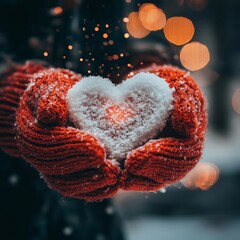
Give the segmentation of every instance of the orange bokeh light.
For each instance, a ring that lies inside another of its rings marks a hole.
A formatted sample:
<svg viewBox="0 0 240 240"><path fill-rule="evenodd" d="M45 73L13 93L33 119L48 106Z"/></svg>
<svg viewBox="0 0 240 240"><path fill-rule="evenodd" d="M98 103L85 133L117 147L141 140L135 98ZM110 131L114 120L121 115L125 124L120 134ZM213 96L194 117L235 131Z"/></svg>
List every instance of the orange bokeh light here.
<svg viewBox="0 0 240 240"><path fill-rule="evenodd" d="M113 56L113 60L118 60L118 58L119 58L117 54L114 54Z"/></svg>
<svg viewBox="0 0 240 240"><path fill-rule="evenodd" d="M127 29L129 33L129 34L136 38L142 38L146 36L151 32L145 28L144 27L138 17L138 13L136 12L131 12L128 17L129 21L126 24Z"/></svg>
<svg viewBox="0 0 240 240"><path fill-rule="evenodd" d="M63 10L62 7L58 6L52 9L51 10L51 14L56 16L62 14Z"/></svg>
<svg viewBox="0 0 240 240"><path fill-rule="evenodd" d="M184 186L188 188L192 188L194 189L198 188L202 190L207 190L211 188L217 181L219 177L219 168L213 164L209 163L198 163L195 168L186 175L181 181Z"/></svg>
<svg viewBox="0 0 240 240"><path fill-rule="evenodd" d="M236 113L240 114L240 88L238 88L233 95L232 100L232 104L233 108Z"/></svg>
<svg viewBox="0 0 240 240"><path fill-rule="evenodd" d="M104 33L103 35L103 39L104 37L105 39L108 38L108 34L106 33Z"/></svg>
<svg viewBox="0 0 240 240"><path fill-rule="evenodd" d="M194 34L195 30L194 26L192 22L192 21L187 18L183 17L173 17L168 19L164 28L164 33L167 40L172 43L176 45L182 45L188 43L192 38Z"/></svg>
<svg viewBox="0 0 240 240"><path fill-rule="evenodd" d="M68 49L71 50L73 49L73 46L72 45L68 45Z"/></svg>
<svg viewBox="0 0 240 240"><path fill-rule="evenodd" d="M165 26L166 22L166 16L162 9L157 8L154 4L148 3L146 3L141 6L139 10L139 18L143 26L147 29L151 31L155 31L160 30Z"/></svg>
<svg viewBox="0 0 240 240"><path fill-rule="evenodd" d="M193 42L188 44L187 44L181 49L180 56L180 60L182 64L185 68L189 70L194 71L198 70L206 66L210 60L210 54L208 49L207 46L204 45L198 42Z"/></svg>

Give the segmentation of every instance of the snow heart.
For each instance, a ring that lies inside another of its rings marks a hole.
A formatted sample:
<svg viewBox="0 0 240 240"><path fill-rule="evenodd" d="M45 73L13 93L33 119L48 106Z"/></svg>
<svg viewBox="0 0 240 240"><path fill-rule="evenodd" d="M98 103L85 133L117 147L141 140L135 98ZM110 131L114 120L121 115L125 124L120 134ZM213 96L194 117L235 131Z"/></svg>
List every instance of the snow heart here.
<svg viewBox="0 0 240 240"><path fill-rule="evenodd" d="M154 74L146 73L140 73L116 86L112 84L110 80L99 77L92 76L84 78L74 85L68 92L67 96L70 118L76 127L98 138L104 145L107 151L108 158L117 160L126 158L127 153L142 145L151 139L155 138L164 128L172 108L173 95L174 88L170 88L168 84L164 79L159 77Z"/></svg>
<svg viewBox="0 0 240 240"><path fill-rule="evenodd" d="M78 74L65 69L46 68L34 64L26 63L6 72L0 80L0 135L0 148L13 156L20 156L40 172L48 186L65 196L90 201L95 201L114 196L119 190L149 192L156 191L180 180L194 167L201 157L207 123L204 97L194 79L184 71L172 66L161 66L153 65L146 69L141 69L128 75L129 79L119 85L115 86L108 80L100 77L91 77L83 78Z"/></svg>

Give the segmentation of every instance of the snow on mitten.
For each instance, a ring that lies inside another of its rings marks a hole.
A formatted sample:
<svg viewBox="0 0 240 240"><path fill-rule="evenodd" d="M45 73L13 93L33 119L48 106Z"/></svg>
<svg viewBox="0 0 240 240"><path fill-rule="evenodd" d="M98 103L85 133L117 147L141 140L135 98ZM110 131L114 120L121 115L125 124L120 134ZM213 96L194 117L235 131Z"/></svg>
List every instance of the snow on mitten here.
<svg viewBox="0 0 240 240"><path fill-rule="evenodd" d="M101 143L94 137L74 127L69 121L68 107L66 98L67 92L73 85L81 79L79 75L64 69L48 69L33 75L32 80L22 97L17 111L16 124L16 133L18 145L24 159L27 161L41 173L50 187L56 190L65 196L91 200L101 199L112 196L117 190L117 185L119 170L112 162L105 160L105 150Z"/></svg>
<svg viewBox="0 0 240 240"><path fill-rule="evenodd" d="M153 73L166 80L170 87L174 87L175 91L173 93L174 98L172 111L168 121L169 121L165 131L160 134L158 139L155 139L138 148L131 152L127 158L125 164L124 172L122 176L123 189L129 190L146 191L154 191L160 188L180 180L194 167L199 160L202 154L205 133L207 124L205 104L205 101L200 89L196 83L187 72L171 66L162 66L152 65L150 68L142 69L134 73L143 72Z"/></svg>
<svg viewBox="0 0 240 240"><path fill-rule="evenodd" d="M92 76L81 79L79 75L67 70L59 69L49 69L41 71L33 75L29 84L22 97L16 115L16 140L23 158L39 170L50 187L60 192L62 195L92 201L101 200L108 197L112 197L119 189L141 191L155 191L160 188L180 180L187 172L191 170L200 159L202 151L206 126L207 122L203 96L195 81L184 71L171 66L153 66L149 68L140 70L119 85L115 86L107 79Z"/></svg>

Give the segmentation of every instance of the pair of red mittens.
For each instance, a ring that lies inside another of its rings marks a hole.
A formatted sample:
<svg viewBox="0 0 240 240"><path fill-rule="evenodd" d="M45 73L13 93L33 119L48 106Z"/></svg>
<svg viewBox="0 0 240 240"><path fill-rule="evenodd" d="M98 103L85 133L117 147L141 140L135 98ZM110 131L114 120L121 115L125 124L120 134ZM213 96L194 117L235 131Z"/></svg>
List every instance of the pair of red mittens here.
<svg viewBox="0 0 240 240"><path fill-rule="evenodd" d="M29 62L23 65L17 66L9 72L4 73L0 81L0 145L3 150L16 157L22 157L40 172L50 187L56 190L65 196L83 199L90 201L100 200L113 196L119 189L151 192L178 181L190 171L200 159L202 152L207 122L204 98L195 81L184 71L172 66L153 66L134 73L145 72L153 74L166 82L172 90L172 107L167 117L165 127L152 135L147 141L139 143L119 160L110 157L108 146L101 140L101 136L94 135L84 126L76 126L74 122L69 108L68 93L79 81L83 81L81 76L68 70L62 69L45 68L40 65ZM97 89L100 97L101 90ZM134 81L128 78L127 82ZM106 101L110 100L104 96ZM98 87L101 88L101 81Z"/></svg>

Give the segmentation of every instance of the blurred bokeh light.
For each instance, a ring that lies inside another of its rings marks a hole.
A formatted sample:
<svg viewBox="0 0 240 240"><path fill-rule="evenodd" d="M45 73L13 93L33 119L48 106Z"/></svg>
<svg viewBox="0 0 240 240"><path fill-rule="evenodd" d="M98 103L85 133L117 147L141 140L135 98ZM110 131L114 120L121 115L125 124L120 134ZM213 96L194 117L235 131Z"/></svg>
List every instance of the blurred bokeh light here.
<svg viewBox="0 0 240 240"><path fill-rule="evenodd" d="M217 181L219 177L219 170L217 166L213 164L209 163L201 163L201 162L197 164L195 168L186 175L181 181L184 186L188 188L196 189L197 188L203 190L207 190L213 186Z"/></svg>
<svg viewBox="0 0 240 240"><path fill-rule="evenodd" d="M192 42L188 44L187 44L181 49L180 56L180 60L182 64L185 68L189 70L194 71L201 69L207 65L210 60L210 54L208 49L205 45L198 42Z"/></svg>
<svg viewBox="0 0 240 240"><path fill-rule="evenodd" d="M146 36L151 32L144 27L139 19L138 14L138 12L131 12L128 17L129 21L126 24L127 29L130 35L136 38L142 38Z"/></svg>
<svg viewBox="0 0 240 240"><path fill-rule="evenodd" d="M236 113L240 114L240 88L239 88L237 89L236 89L233 95L232 100L232 104L233 108Z"/></svg>
<svg viewBox="0 0 240 240"><path fill-rule="evenodd" d="M148 3L146 3L141 6L139 10L139 18L143 26L147 29L151 31L155 31L160 30L165 26L166 22L166 16L162 9L157 8L154 4Z"/></svg>
<svg viewBox="0 0 240 240"><path fill-rule="evenodd" d="M58 6L56 7L51 9L51 15L55 16L59 15L63 13L63 11L62 7Z"/></svg>
<svg viewBox="0 0 240 240"><path fill-rule="evenodd" d="M173 17L168 19L166 24L164 28L164 34L168 41L176 45L182 45L188 43L192 38L194 34L195 30L192 21L187 18L183 17Z"/></svg>

